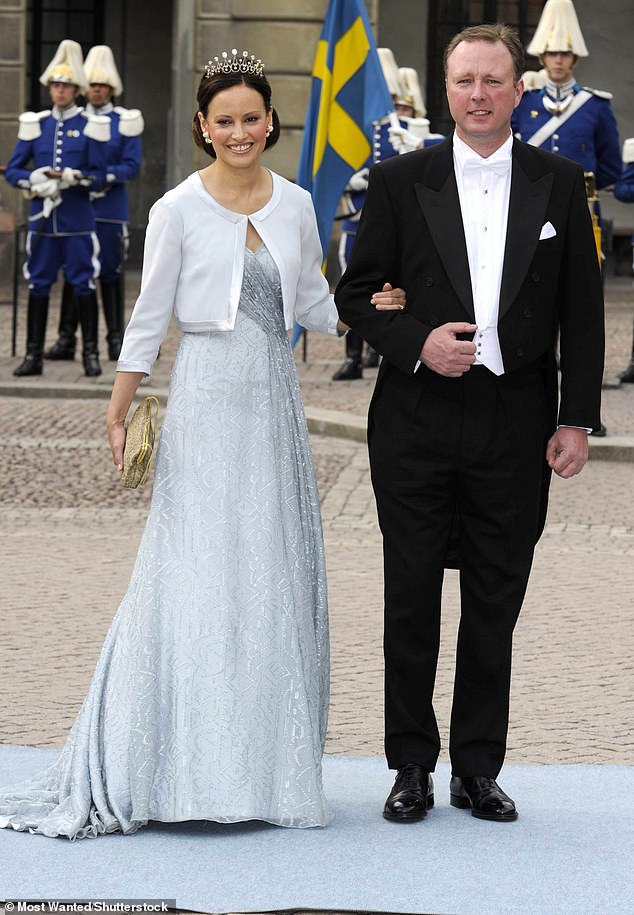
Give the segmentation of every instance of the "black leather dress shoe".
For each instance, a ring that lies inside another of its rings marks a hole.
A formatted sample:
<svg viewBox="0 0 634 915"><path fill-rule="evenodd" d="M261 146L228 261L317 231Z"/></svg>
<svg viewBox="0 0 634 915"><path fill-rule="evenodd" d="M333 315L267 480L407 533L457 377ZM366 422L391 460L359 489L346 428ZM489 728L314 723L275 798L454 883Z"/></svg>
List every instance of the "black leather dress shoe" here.
<svg viewBox="0 0 634 915"><path fill-rule="evenodd" d="M605 437L607 433L606 427L602 422L599 427L592 429L590 434L595 437Z"/></svg>
<svg viewBox="0 0 634 915"><path fill-rule="evenodd" d="M519 816L513 800L504 793L493 778L482 776L475 776L467 778L452 776L450 786L450 802L452 806L464 809L471 809L472 816L483 819L505 822L515 821Z"/></svg>
<svg viewBox="0 0 634 915"><path fill-rule="evenodd" d="M342 365L332 376L332 380L336 381L341 380L354 380L362 378L362 370L359 358L347 357Z"/></svg>
<svg viewBox="0 0 634 915"><path fill-rule="evenodd" d="M433 780L429 772L416 764L409 764L398 770L394 785L385 803L383 814L384 818L394 821L405 822L419 821L427 815L427 810L434 806Z"/></svg>

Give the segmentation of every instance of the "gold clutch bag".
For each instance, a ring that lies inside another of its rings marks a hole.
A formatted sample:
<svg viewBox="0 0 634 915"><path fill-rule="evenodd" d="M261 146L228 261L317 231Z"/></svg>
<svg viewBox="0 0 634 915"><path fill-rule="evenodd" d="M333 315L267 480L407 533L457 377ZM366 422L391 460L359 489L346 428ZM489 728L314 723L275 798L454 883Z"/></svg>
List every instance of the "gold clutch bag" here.
<svg viewBox="0 0 634 915"><path fill-rule="evenodd" d="M121 481L126 488L136 488L146 482L153 456L156 432L156 423L159 404L156 396L146 396L136 409L127 427Z"/></svg>

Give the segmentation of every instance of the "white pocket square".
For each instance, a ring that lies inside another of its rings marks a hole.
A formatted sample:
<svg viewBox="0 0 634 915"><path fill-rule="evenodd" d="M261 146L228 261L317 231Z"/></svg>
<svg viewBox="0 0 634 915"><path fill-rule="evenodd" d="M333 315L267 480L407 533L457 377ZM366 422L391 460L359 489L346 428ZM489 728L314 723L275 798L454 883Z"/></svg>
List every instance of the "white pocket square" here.
<svg viewBox="0 0 634 915"><path fill-rule="evenodd" d="M548 221L543 226L540 233L539 240L543 240L551 238L556 236L556 231L553 225Z"/></svg>

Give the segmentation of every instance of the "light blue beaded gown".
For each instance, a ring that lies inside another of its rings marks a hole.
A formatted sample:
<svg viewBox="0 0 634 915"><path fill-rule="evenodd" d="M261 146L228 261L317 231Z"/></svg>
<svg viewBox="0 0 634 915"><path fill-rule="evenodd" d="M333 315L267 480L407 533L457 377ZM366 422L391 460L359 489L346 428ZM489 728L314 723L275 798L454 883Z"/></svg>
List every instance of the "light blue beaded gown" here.
<svg viewBox="0 0 634 915"><path fill-rule="evenodd" d="M209 820L231 822L255 819L292 827L324 826L332 816L322 790L321 763L327 723L329 665L325 568L317 486L296 373L285 329L278 271L265 246L247 252L241 297L234 332L184 333L173 371L170 396L158 449L152 504L129 587L109 630L86 698L56 764L28 781L0 790L0 825L47 835L80 838L114 831L133 832L149 821Z"/></svg>

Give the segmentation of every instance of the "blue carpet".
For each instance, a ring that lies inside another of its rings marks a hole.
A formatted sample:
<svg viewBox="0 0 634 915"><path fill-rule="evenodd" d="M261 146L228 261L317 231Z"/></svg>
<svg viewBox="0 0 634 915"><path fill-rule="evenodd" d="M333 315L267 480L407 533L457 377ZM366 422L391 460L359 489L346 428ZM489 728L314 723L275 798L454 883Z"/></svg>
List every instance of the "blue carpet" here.
<svg viewBox="0 0 634 915"><path fill-rule="evenodd" d="M393 778L381 759L327 758L324 765L326 790L336 815L327 829L293 830L253 823L230 825L205 823L155 824L127 837L116 834L75 842L0 830L0 898L174 898L179 908L216 913L303 909L355 910L453 915L594 915L634 913L634 767L563 765L505 767L501 783L517 801L521 818L514 824L487 823L448 806L448 766L439 766L436 776L436 806L423 823L402 825L385 822L379 814ZM50 764L57 751L4 746L0 750L0 785L26 777Z"/></svg>

